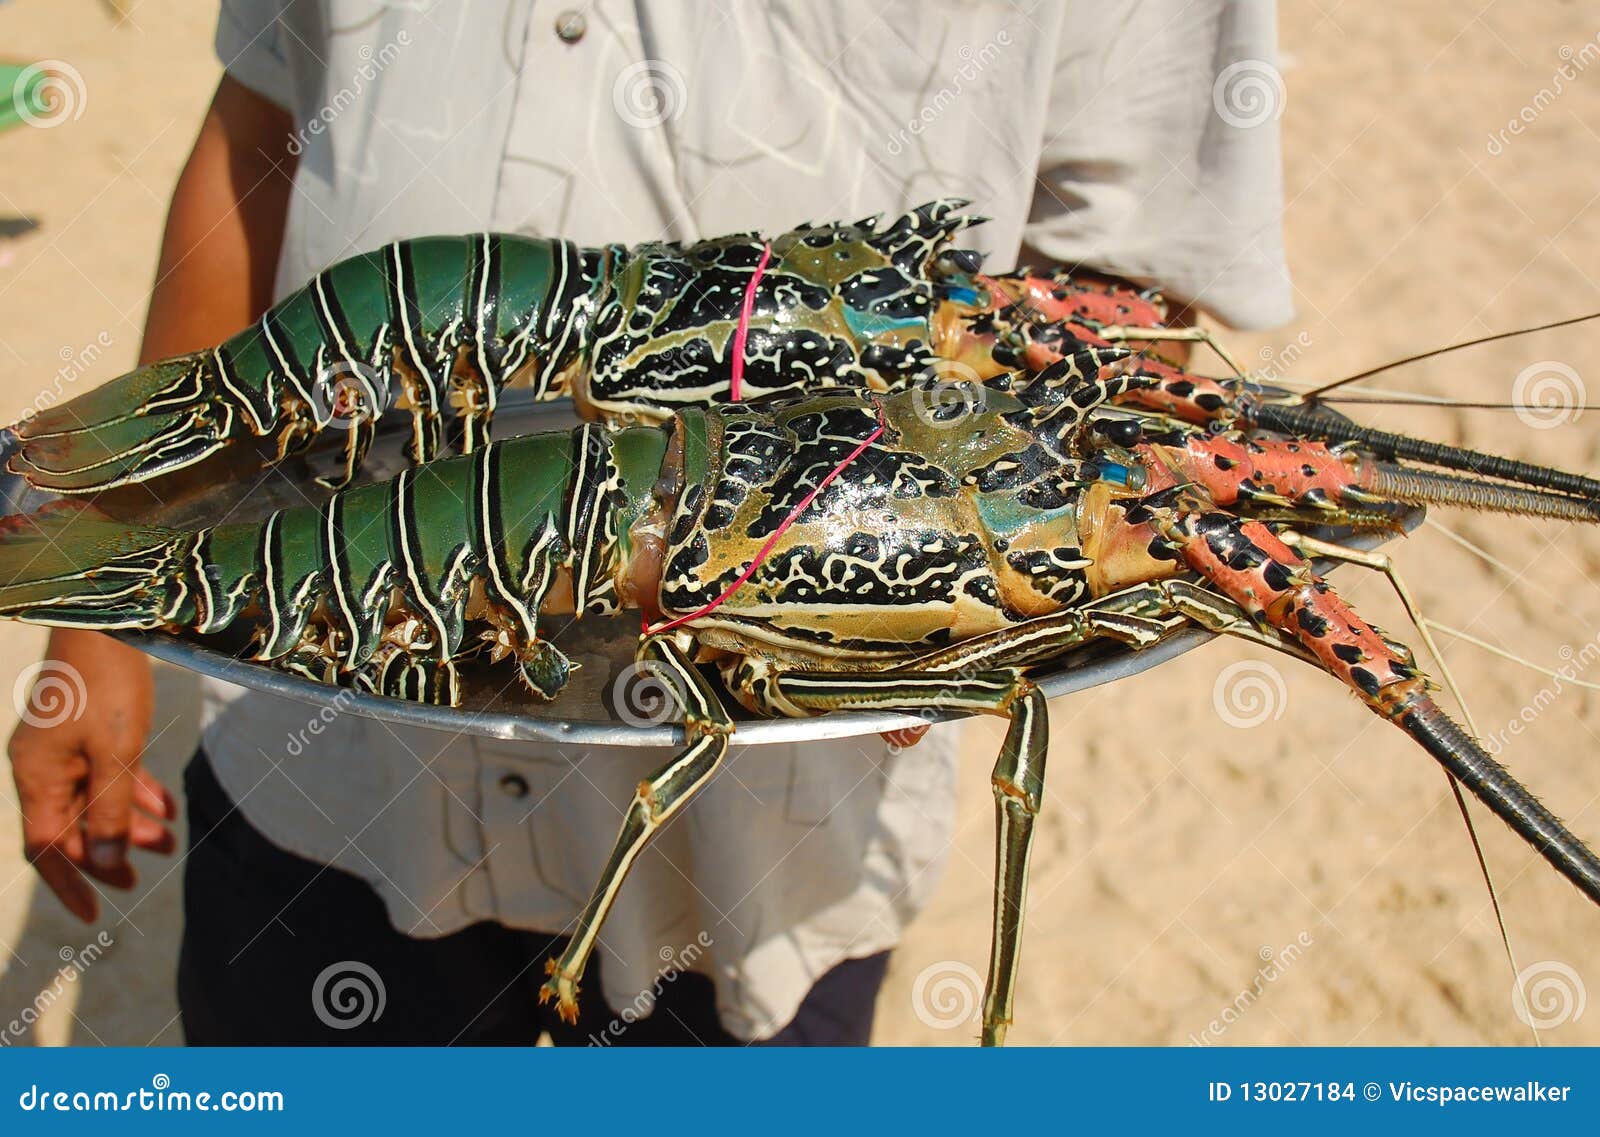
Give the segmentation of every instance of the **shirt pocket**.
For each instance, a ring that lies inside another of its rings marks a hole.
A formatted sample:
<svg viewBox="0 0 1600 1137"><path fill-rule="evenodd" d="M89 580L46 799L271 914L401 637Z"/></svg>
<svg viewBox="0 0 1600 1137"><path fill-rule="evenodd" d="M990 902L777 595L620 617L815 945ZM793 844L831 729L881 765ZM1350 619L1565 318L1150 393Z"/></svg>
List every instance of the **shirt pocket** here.
<svg viewBox="0 0 1600 1137"><path fill-rule="evenodd" d="M840 832L860 834L873 830L884 790L883 745L874 735L863 738L819 740L755 750L755 756L768 749L787 751L788 779L784 813L786 822L811 829L826 825Z"/></svg>

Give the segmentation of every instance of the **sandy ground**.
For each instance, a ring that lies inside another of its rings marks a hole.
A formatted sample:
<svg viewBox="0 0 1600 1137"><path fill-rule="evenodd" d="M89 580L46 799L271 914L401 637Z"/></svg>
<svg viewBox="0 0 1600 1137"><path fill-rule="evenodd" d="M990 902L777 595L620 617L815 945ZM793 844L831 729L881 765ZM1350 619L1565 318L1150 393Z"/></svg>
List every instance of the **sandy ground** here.
<svg viewBox="0 0 1600 1137"><path fill-rule="evenodd" d="M1038 842L1015 1042L1204 1044L1528 1044L1531 1034L1515 1013L1514 982L1468 839L1436 766L1309 668L1233 644L1214 644L1144 677L1056 703L1049 803ZM1289 240L1300 317L1271 335L1226 337L1247 366L1282 361L1295 376L1333 378L1418 349L1599 308L1600 212L1588 170L1600 145L1600 73L1578 75L1552 103L1537 98L1565 57L1595 42L1579 5L1495 5L1469 20L1459 4L1347 2L1286 5L1283 17ZM0 245L0 416L10 421L44 388L86 386L121 372L134 356L167 196L218 70L209 54L210 4L146 0L122 28L87 0L18 0L0 9L0 41L12 57L69 59L83 77L84 115L55 130L17 130L0 139L0 214L38 216L39 232ZM1600 538L1571 528L1449 516L1398 548L1396 562L1433 618L1548 667L1591 667L1600 626ZM940 895L897 955L879 1010L879 1042L954 1045L973 1037L974 983L987 954L992 822L986 775L1000 732L981 723L968 728L960 833ZM1442 635L1446 657L1487 735L1519 723L1502 756L1579 834L1600 845L1600 706L1592 695ZM172 863L145 858L141 891L116 900L104 923L115 946L52 1004L36 1029L4 1043L176 1044L172 982L180 894ZM1480 829L1545 1044L1600 1044L1600 1010L1580 1011L1600 973L1600 914L1480 810ZM10 800L0 810L0 1025L53 985L62 957L92 942L22 866ZM1389 388L1503 402L1524 370L1582 380L1600 375L1593 330L1564 328L1383 376ZM1536 430L1511 413L1354 407L1363 420L1575 468L1600 469L1593 418ZM164 672L152 767L172 781L194 738L194 687L181 672ZM1342 570L1343 590L1393 632L1413 639L1382 578ZM0 625L0 693L38 656L40 633ZM1527 107L1533 123L1490 154L1489 138Z"/></svg>

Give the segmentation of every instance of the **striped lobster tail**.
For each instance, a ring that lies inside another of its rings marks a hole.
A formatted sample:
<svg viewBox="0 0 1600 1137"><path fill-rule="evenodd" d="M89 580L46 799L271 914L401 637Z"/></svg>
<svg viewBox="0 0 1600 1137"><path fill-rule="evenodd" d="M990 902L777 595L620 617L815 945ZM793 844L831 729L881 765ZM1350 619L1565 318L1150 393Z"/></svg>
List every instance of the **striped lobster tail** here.
<svg viewBox="0 0 1600 1137"><path fill-rule="evenodd" d="M193 531L127 526L80 502L59 503L32 516L9 518L0 539L0 615L28 621L95 628L222 632L247 615L257 621L249 655L322 682L453 703L459 698L456 662L485 644L466 640L469 622L480 622L497 659L514 654L529 689L548 698L563 684L571 664L537 634L539 607L560 575L568 579L577 613L617 611L617 575L625 569L619 537L649 503L668 441L659 427L609 433L592 424L567 432L535 434L486 445L473 454L410 468L388 482L335 492L324 504L280 510L258 524L219 525Z"/></svg>
<svg viewBox="0 0 1600 1137"><path fill-rule="evenodd" d="M51 406L15 427L21 446L11 468L38 486L62 493L83 493L144 481L186 468L228 446L251 439L271 439L280 458L307 448L337 420L345 432L345 473L331 488L348 484L371 442L377 420L393 406L413 416L408 452L413 462L428 462L441 452L447 418L453 412L463 453L482 447L502 386L524 376L540 397L557 393L567 368L588 350L590 319L616 251L585 249L565 241L478 234L403 241L333 264L219 347L151 364L59 406Z"/></svg>

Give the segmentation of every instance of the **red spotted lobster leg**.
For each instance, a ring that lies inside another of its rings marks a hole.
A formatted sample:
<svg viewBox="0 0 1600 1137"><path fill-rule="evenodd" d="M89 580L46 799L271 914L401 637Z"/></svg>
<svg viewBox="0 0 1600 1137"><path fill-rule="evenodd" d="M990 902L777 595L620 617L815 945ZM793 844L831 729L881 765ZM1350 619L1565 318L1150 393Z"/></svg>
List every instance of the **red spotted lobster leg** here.
<svg viewBox="0 0 1600 1137"><path fill-rule="evenodd" d="M1134 342L1205 343L1241 380L1246 373L1207 329L1197 327L1167 328L1168 307L1156 290L1139 290L1126 281L1090 273L1073 273L1044 278L1024 274L988 281L995 303L1011 302L1033 317L1026 327L1037 330L1027 350L1035 369L1053 361L1057 355L1039 332L1051 326L1063 327L1075 336L1097 346ZM1146 358L1139 369L1159 381L1154 386L1129 392L1121 402L1173 415L1189 422L1203 423L1231 416L1236 395L1223 381L1188 372L1158 359Z"/></svg>
<svg viewBox="0 0 1600 1137"><path fill-rule="evenodd" d="M1085 271L1062 271L1048 278L1025 273L982 278L996 304L1019 304L1044 322L1065 322L1083 325L1131 325L1146 328L1164 327L1169 314L1164 298L1154 289L1141 290L1130 282Z"/></svg>
<svg viewBox="0 0 1600 1137"><path fill-rule="evenodd" d="M1180 560L1262 625L1307 651L1325 671L1341 680L1377 714L1400 727L1587 896L1600 903L1600 860L1433 701L1426 682L1403 647L1393 644L1345 603L1306 563L1263 524L1201 506L1161 503L1168 493L1148 501L1143 518Z"/></svg>
<svg viewBox="0 0 1600 1137"><path fill-rule="evenodd" d="M962 301L942 305L934 322L941 355L972 369L980 379L1018 366L1036 372L1081 349L1082 345L1113 346L1108 329L1126 342L1157 339L1213 341L1199 329L1166 329L1167 308L1159 295L1111 278L1079 273L1042 277L1022 273L996 277L974 276L980 287ZM1137 370L1155 381L1151 385L1126 392L1116 402L1198 424L1235 419L1238 412L1238 393L1225 381L1191 373L1165 361L1145 355ZM987 306L979 297L987 290Z"/></svg>

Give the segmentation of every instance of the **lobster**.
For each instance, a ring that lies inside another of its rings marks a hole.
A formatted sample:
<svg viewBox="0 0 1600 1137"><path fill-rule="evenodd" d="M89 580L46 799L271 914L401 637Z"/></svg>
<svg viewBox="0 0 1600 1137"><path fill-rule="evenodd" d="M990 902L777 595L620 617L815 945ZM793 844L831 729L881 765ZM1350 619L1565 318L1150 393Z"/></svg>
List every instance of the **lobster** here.
<svg viewBox="0 0 1600 1137"><path fill-rule="evenodd" d="M746 233L686 245L661 242L584 248L567 241L495 234L405 240L335 263L225 342L210 349L150 364L12 427L21 445L10 466L38 487L78 495L154 479L252 442L266 445L268 464L304 451L335 424L344 434L343 472L326 481L335 488L352 482L370 447L378 419L392 407L410 414L409 459L421 464L451 447L468 454L484 445L502 388L526 384L538 399L570 396L583 417L617 423L660 421L684 406L832 387L893 391L928 373L980 381L1022 366L1037 371L1084 342L1100 346L1138 335L1164 335L1165 305L1157 293L1086 273L984 275L979 253L948 247L955 234L981 221L954 198L931 202L890 220L804 225L769 241ZM1136 405L1202 422L1234 412L1238 389L1146 357L1140 369L1156 381L1125 396Z"/></svg>
<svg viewBox="0 0 1600 1137"><path fill-rule="evenodd" d="M456 701L465 669L507 667L534 696L552 696L571 666L539 632L540 616L639 610L643 623L637 657L671 692L681 711L684 749L638 787L602 875L539 994L575 1018L578 983L625 875L648 842L716 773L738 728L724 695L756 715L808 716L840 709L954 709L1002 716L1009 724L992 777L997 816L994 916L981 1041L998 1046L1011 1025L1033 829L1043 798L1049 727L1037 670L1097 641L1145 649L1190 624L1267 645L1317 666L1406 733L1588 897L1600 904L1600 859L1438 706L1410 650L1359 616L1302 553L1339 551L1298 531L1317 526L1392 533L1405 506L1427 502L1596 521L1594 498L1535 484L1553 471L1492 483L1410 465L1355 437L1333 444L1269 431L1209 428L1129 410L1130 400L1161 398L1163 380L1126 349L1079 342L1049 365L955 383L917 382L886 392L848 385L749 402L680 409L658 422L522 435L408 468L391 481L336 490L324 503L280 510L263 521L178 530L114 522L72 498L5 523L0 539L0 615L45 624L212 635L242 627L248 656L317 680L414 700Z"/></svg>

